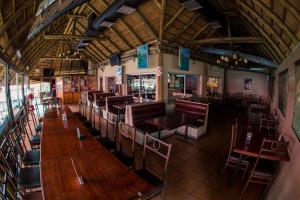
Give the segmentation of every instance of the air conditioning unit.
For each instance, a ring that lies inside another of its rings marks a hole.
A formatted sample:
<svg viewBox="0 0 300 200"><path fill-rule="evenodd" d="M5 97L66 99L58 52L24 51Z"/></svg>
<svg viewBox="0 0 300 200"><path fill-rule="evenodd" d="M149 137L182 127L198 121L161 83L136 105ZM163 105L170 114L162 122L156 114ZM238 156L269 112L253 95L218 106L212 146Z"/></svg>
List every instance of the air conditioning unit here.
<svg viewBox="0 0 300 200"><path fill-rule="evenodd" d="M189 10L193 11L194 10L202 8L202 5L196 0L179 0L182 6Z"/></svg>

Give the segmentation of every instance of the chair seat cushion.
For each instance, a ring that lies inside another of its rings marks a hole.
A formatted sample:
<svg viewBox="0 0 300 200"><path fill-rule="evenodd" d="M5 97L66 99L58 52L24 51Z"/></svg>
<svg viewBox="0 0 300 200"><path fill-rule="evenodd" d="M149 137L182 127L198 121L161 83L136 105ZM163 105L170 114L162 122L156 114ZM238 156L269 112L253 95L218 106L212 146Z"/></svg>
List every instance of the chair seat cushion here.
<svg viewBox="0 0 300 200"><path fill-rule="evenodd" d="M39 166L34 166L36 167L27 167L20 169L19 175L18 178L18 182L21 187L26 188L36 188L41 186L40 179L40 173Z"/></svg>
<svg viewBox="0 0 300 200"><path fill-rule="evenodd" d="M42 130L42 125L40 124L36 125L35 128L36 132L41 132Z"/></svg>
<svg viewBox="0 0 300 200"><path fill-rule="evenodd" d="M204 124L204 122L200 121L194 121L188 124L189 127L198 128L203 126Z"/></svg>
<svg viewBox="0 0 300 200"><path fill-rule="evenodd" d="M248 165L249 163L249 161L243 159L239 159L239 158L234 156L230 156L229 161L231 162L235 162L236 163L240 162L240 164Z"/></svg>
<svg viewBox="0 0 300 200"><path fill-rule="evenodd" d="M150 134L156 132L157 132L158 128L155 126L145 123L142 123L138 124L135 126L136 130L145 134L147 133Z"/></svg>
<svg viewBox="0 0 300 200"><path fill-rule="evenodd" d="M162 186L164 185L163 181L158 178L154 175L148 171L144 169L140 170L137 170L136 173L138 176L142 178L146 181L152 185L156 187Z"/></svg>
<svg viewBox="0 0 300 200"><path fill-rule="evenodd" d="M30 144L36 145L34 144L40 144L40 135L33 135L30 140Z"/></svg>
<svg viewBox="0 0 300 200"><path fill-rule="evenodd" d="M38 165L40 161L40 150L33 150L25 152L23 159L23 162L27 165Z"/></svg>

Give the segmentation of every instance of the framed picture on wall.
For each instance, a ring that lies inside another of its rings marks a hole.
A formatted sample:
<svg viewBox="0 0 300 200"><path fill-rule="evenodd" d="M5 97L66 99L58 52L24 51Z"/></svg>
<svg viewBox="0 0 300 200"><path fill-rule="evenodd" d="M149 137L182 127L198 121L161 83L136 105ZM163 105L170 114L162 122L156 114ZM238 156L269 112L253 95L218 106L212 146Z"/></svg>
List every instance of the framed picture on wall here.
<svg viewBox="0 0 300 200"><path fill-rule="evenodd" d="M293 125L293 129L295 133L299 140L300 142L300 58L295 64L295 103L294 108Z"/></svg>
<svg viewBox="0 0 300 200"><path fill-rule="evenodd" d="M252 79L251 78L247 78L245 79L244 80L244 90L250 92L252 91Z"/></svg>
<svg viewBox="0 0 300 200"><path fill-rule="evenodd" d="M285 70L279 74L279 85L278 92L279 90L278 97L278 107L284 117L286 116L287 107L288 91L288 70Z"/></svg>

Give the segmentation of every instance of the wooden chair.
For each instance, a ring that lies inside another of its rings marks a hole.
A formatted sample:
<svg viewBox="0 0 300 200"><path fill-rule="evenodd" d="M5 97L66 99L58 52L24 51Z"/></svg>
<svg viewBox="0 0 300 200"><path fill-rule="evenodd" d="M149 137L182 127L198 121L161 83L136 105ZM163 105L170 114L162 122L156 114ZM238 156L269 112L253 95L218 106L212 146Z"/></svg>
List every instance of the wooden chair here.
<svg viewBox="0 0 300 200"><path fill-rule="evenodd" d="M25 113L22 113L19 118L18 121L19 127L27 137L31 147L31 149L39 149L40 147L40 140L41 142L40 134L37 134L37 132L34 133L31 127L31 124L28 118L27 118Z"/></svg>
<svg viewBox="0 0 300 200"><path fill-rule="evenodd" d="M242 179L242 181L249 167L249 161L242 159L239 154L234 153L233 150L234 146L235 146L238 129L238 121L239 120L235 119L235 123L232 127L231 139L229 152L228 155L225 165L222 171L223 174L228 166L229 167L230 167L238 169L243 171Z"/></svg>
<svg viewBox="0 0 300 200"><path fill-rule="evenodd" d="M135 168L135 145L136 129L133 127L123 122L119 122L118 127L119 127L119 131L118 133L119 137L118 141L119 147L119 154L117 155L120 160L127 166ZM127 152L123 152L123 146L126 141L130 141L131 145L129 146L131 146L130 150L127 150Z"/></svg>
<svg viewBox="0 0 300 200"><path fill-rule="evenodd" d="M136 171L139 176L154 186L155 186L155 190L154 190L147 194L142 194L142 199L151 199L156 196L161 195L164 200L164 197L165 180L168 164L172 146L172 144L169 144L152 136L148 134L147 133L144 140L143 157L143 165L141 170ZM159 157L164 160L164 165L163 170L162 177L159 177L155 175L150 171L147 169L146 162L146 158L148 154L148 152L152 152L153 153Z"/></svg>
<svg viewBox="0 0 300 200"><path fill-rule="evenodd" d="M107 116L107 126L108 132L107 130L108 135L107 136L109 137L107 137L110 143L116 148L118 137L117 119L117 115L114 114L109 112Z"/></svg>
<svg viewBox="0 0 300 200"><path fill-rule="evenodd" d="M7 142L10 144L11 148L14 148L18 155L19 158L20 156L22 163L26 166L28 166L39 165L40 159L40 150L36 149L32 150L27 150L25 142L23 136L22 129L20 129L19 125L15 126L12 126L10 130L9 129L9 134L6 135L7 139Z"/></svg>
<svg viewBox="0 0 300 200"><path fill-rule="evenodd" d="M24 194L26 190L31 190L36 189L41 187L40 178L40 173L39 166L26 167L22 167L21 163L19 162L19 158L18 153L15 148L12 148L7 138L3 138L5 139L1 142L0 151L1 165L2 163L5 170L6 171L7 171L12 180L16 183L17 183L17 186Z"/></svg>
<svg viewBox="0 0 300 200"><path fill-rule="evenodd" d="M284 141L279 141L264 139L261 146L258 157L257 157L254 165L251 171L248 179L241 193L240 198L240 200L243 196L249 184L249 183L253 183L262 184L267 186L263 194L263 196L265 195L273 181L276 176L278 170L278 166L279 160L275 160L274 161L273 156L279 157L283 157L285 156L287 152L287 148L289 143Z"/></svg>

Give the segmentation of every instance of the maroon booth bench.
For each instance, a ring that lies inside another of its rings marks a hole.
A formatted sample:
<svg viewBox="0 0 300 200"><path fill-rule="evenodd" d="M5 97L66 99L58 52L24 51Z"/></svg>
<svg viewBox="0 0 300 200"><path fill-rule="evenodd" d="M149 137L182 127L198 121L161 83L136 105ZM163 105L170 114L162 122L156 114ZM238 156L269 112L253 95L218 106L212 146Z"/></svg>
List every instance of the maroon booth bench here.
<svg viewBox="0 0 300 200"><path fill-rule="evenodd" d="M178 112L183 112L189 114L195 115L199 117L199 119L189 124L188 125L188 137L195 138L193 139L198 139L198 138L206 133L208 116L209 106L208 104L201 103L197 102L193 102L185 100L181 100L177 99L176 102L175 107L175 111ZM180 134L184 134L185 127L183 126L176 129L176 132Z"/></svg>

